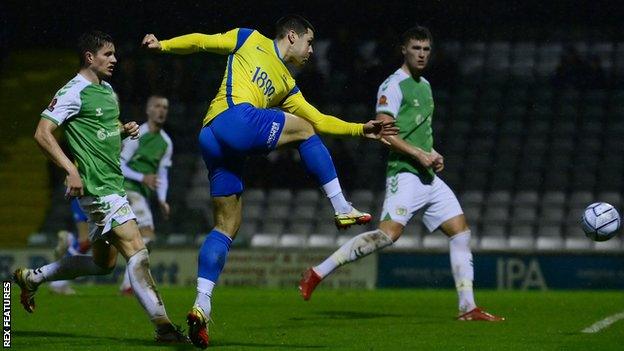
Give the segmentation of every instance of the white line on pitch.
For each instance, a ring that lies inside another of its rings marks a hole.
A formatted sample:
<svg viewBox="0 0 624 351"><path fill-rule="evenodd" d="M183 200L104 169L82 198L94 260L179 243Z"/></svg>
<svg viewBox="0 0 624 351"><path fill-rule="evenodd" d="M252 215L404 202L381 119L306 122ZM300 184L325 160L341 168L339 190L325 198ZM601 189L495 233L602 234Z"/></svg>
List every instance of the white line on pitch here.
<svg viewBox="0 0 624 351"><path fill-rule="evenodd" d="M624 311L621 312L610 316L609 316L601 320L582 330L581 332L586 333L596 333L608 327L612 324L622 319L624 319Z"/></svg>

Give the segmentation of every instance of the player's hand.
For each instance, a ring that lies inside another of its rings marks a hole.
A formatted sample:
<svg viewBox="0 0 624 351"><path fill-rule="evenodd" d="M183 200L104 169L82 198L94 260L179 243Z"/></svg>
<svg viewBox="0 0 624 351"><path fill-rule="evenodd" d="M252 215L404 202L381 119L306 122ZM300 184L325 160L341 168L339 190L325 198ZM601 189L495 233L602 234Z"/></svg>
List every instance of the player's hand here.
<svg viewBox="0 0 624 351"><path fill-rule="evenodd" d="M388 145L391 144L382 137L386 136L392 136L398 134L399 128L395 126L395 122L392 121L371 120L364 124L364 136L371 139L378 140Z"/></svg>
<svg viewBox="0 0 624 351"><path fill-rule="evenodd" d="M65 197L68 199L72 197L80 196L84 196L83 184L79 174L78 174L77 170L69 173L66 177L66 184L67 188L66 190Z"/></svg>
<svg viewBox="0 0 624 351"><path fill-rule="evenodd" d="M433 158L433 168L436 173L437 173L441 172L444 168L444 157L436 151L432 149L431 155Z"/></svg>
<svg viewBox="0 0 624 351"><path fill-rule="evenodd" d="M167 202L159 201L160 209L163 216L165 220L167 220L169 219L170 211L170 207L168 203Z"/></svg>
<svg viewBox="0 0 624 351"><path fill-rule="evenodd" d="M143 39L141 44L144 48L155 51L161 51L162 47L159 41L155 36L154 34L146 34Z"/></svg>
<svg viewBox="0 0 624 351"><path fill-rule="evenodd" d="M426 168L430 168L433 167L435 158L431 153L428 153L423 150L419 148L416 148L416 151L413 156L422 166Z"/></svg>
<svg viewBox="0 0 624 351"><path fill-rule="evenodd" d="M158 187L159 183L158 179L156 174L144 174L143 180L142 183L146 185L149 189L154 190Z"/></svg>
<svg viewBox="0 0 624 351"><path fill-rule="evenodd" d="M131 137L131 139L138 139L139 137L139 126L136 122L132 121L125 124L121 127L123 128L122 133L123 133Z"/></svg>

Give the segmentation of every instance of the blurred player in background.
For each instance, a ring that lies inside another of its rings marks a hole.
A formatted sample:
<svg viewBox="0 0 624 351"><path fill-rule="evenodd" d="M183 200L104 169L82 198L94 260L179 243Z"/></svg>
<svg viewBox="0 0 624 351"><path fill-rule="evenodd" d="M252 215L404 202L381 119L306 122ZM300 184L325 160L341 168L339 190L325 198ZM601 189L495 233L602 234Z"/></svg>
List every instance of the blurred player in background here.
<svg viewBox="0 0 624 351"><path fill-rule="evenodd" d="M152 95L147 99L146 108L147 121L139 127L139 139L128 138L123 141L121 156L121 167L125 180L125 187L129 203L136 216L140 233L147 249L151 252L153 242L155 238L153 219L149 204L150 197L156 192L160 209L164 218L168 219L170 212L170 208L167 202L168 178L168 170L172 163L171 159L173 151L173 145L171 139L163 129L168 114L169 104L167 97ZM132 294L132 289L127 268L120 289L123 294Z"/></svg>
<svg viewBox="0 0 624 351"><path fill-rule="evenodd" d="M75 255L83 255L88 253L90 249L89 233L88 226L88 218L81 209L76 197L71 202L72 217L76 226L76 234L66 230L62 230L57 233L57 245L54 251L55 260L59 260L66 255L72 256ZM53 292L62 295L72 295L76 294L75 290L72 288L69 280L59 280L50 282L48 287Z"/></svg>
<svg viewBox="0 0 624 351"><path fill-rule="evenodd" d="M214 35L190 34L168 40L159 41L153 34L147 34L142 43L146 48L165 53L186 54L205 51L228 56L226 71L220 89L209 107L199 139L203 157L209 172L211 194L213 201L215 227L207 236L199 252L197 297L193 307L187 316L189 335L196 346L204 348L208 345L207 323L211 312L211 297L213 288L223 268L231 243L240 227L243 185L242 174L246 157L254 153L267 153L279 147L297 147L307 171L324 190L335 210L335 222L338 227L345 228L351 225L369 223L371 215L357 210L345 199L329 152L316 133L334 135L361 136L379 140L384 135L397 134L392 121L370 121L365 124L349 123L332 116L323 114L305 100L285 64L304 65L313 51L314 27L301 16L291 15L278 20L276 28L276 38L272 40L252 29L240 28Z"/></svg>
<svg viewBox="0 0 624 351"><path fill-rule="evenodd" d="M418 210L425 208L423 222L431 233L439 228L449 237L450 258L452 271L459 299L457 320L474 320L499 321L504 319L483 311L475 304L473 290L473 264L470 242L471 233L460 205L455 195L445 182L435 174L444 169L444 158L433 148L432 123L434 105L430 83L421 75L428 63L432 47L432 37L427 27L417 26L406 31L400 40L405 63L379 86L376 109L377 119L383 121L395 121L400 130L399 135L385 137L390 145L387 171L386 194L381 217L381 222L378 229L360 234L348 241L322 263L304 272L299 288L304 300L309 300L314 289L322 280L340 266L358 259L390 245L400 237L407 223Z"/></svg>
<svg viewBox="0 0 624 351"><path fill-rule="evenodd" d="M80 65L79 73L57 92L49 106L43 112L35 133L35 139L44 153L58 166L66 171L67 197L78 197L81 206L89 218L89 235L92 246L93 256L77 255L64 257L58 261L35 269L18 268L12 276L21 289L20 301L27 312L32 313L36 307L34 297L39 285L44 282L73 279L85 275L102 275L111 273L116 263L118 251L123 255L130 270L130 282L137 298L156 328L156 342L186 342L187 340L177 327L173 325L167 316L164 305L155 286L149 267L149 256L141 237L134 215L126 199L120 165L121 139L129 136L138 138L139 126L134 122L123 124L119 121L119 106L117 97L111 86L104 79L110 78L117 62L112 37L96 30L80 35L78 42ZM52 133L60 124L64 124L64 132L76 165L65 154Z"/></svg>

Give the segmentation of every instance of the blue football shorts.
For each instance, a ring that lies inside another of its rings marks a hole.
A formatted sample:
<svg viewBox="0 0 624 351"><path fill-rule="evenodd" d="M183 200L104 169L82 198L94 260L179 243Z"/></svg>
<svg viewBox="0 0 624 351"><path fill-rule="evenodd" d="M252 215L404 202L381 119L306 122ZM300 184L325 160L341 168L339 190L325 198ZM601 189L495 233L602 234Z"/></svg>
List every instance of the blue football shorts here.
<svg viewBox="0 0 624 351"><path fill-rule="evenodd" d="M275 149L285 123L285 115L283 111L275 109L267 109L257 108L247 103L242 103L231 107L216 116L210 123L203 127L199 135L199 142L203 158L209 173L210 188L211 196L216 197L243 193L242 173L247 156L254 154L265 154Z"/></svg>

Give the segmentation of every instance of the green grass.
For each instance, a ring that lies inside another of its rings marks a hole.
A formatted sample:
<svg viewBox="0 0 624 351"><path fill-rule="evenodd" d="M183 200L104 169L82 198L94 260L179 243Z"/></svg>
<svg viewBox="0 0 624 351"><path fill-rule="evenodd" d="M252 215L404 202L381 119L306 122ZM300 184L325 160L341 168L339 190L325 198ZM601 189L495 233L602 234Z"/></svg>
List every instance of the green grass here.
<svg viewBox="0 0 624 351"><path fill-rule="evenodd" d="M581 330L599 320L624 310L624 295L620 292L520 292L478 291L478 301L490 311L508 317L504 323L454 322L456 299L455 292L450 290L383 290L371 291L349 290L325 290L321 288L308 303L302 302L295 290L273 290L238 288L217 288L213 303L214 312L211 327L211 348L219 350L462 350L621 350L624 331L624 319L595 334L582 334ZM43 287L37 296L37 311L31 315L22 310L18 300L18 288L14 285L12 316L13 348L19 350L167 350L171 349L192 350L192 346L161 347L152 342L152 328L135 299L118 296L115 286L77 287L79 296L53 296ZM177 323L182 323L186 312L194 300L194 288L161 288L170 317Z"/></svg>

